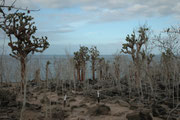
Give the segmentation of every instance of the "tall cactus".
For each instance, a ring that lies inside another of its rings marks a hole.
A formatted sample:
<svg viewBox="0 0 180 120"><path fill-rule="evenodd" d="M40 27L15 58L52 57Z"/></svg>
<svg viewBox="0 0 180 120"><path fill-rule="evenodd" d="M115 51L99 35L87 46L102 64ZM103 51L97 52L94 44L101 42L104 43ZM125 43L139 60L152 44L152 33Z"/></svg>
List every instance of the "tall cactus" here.
<svg viewBox="0 0 180 120"><path fill-rule="evenodd" d="M136 34L133 30L133 33L131 35L127 35L126 39L127 43L123 44L122 51L123 53L131 55L135 68L135 77L136 87L141 90L141 95L142 93L142 85L141 81L142 83L140 76L141 75L142 63L147 59L148 59L150 63L151 61L153 56L151 53L150 56L146 55L145 50L143 48L148 41L149 39L148 34L149 30L150 29L145 26L141 26L143 27L140 27L137 33L137 36ZM140 91L139 92L140 94Z"/></svg>
<svg viewBox="0 0 180 120"><path fill-rule="evenodd" d="M92 46L89 51L90 53L90 58L92 66L91 65L92 69L92 79L95 80L95 76L96 66L95 66L97 62L99 55L99 51L98 51L96 46Z"/></svg>
<svg viewBox="0 0 180 120"><path fill-rule="evenodd" d="M83 81L85 79L85 75L86 63L89 59L89 56L88 51L89 53L88 47L82 46L81 45L79 51L75 52L74 51L74 56L75 66L77 70L77 75L79 80Z"/></svg>
<svg viewBox="0 0 180 120"><path fill-rule="evenodd" d="M25 109L26 99L26 66L27 58L28 54L32 53L33 54L36 52L42 52L49 47L49 44L46 37L39 38L34 36L34 33L35 35L37 29L36 26L34 26L35 23L30 21L34 20L32 19L34 18L30 16L25 14L26 13L17 13L10 14L5 17L5 19L1 25L0 28L6 33L10 40L8 44L8 45L11 49L11 52L13 52L9 55L19 60L21 64L21 89L25 90L24 91L24 98L23 105L21 113L21 120Z"/></svg>
<svg viewBox="0 0 180 120"><path fill-rule="evenodd" d="M37 29L35 25L34 27L35 22L31 22L33 19L33 17L29 16L24 13L13 13L15 14L11 14L7 15L7 16L3 22L5 24L1 25L1 27L3 30L8 36L10 40L8 44L8 45L11 49L12 53L9 55L19 60L21 64L21 83L23 88L25 81L25 74L27 58L28 54L32 53L33 54L36 52L42 52L47 48L49 47L49 44L47 40L47 37L38 38L33 35L35 34Z"/></svg>

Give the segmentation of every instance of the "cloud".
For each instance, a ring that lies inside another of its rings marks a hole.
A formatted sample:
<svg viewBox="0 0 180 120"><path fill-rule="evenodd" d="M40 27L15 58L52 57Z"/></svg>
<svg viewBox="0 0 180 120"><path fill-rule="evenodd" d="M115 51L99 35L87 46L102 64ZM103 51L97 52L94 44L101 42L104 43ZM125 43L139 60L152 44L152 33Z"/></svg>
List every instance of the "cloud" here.
<svg viewBox="0 0 180 120"><path fill-rule="evenodd" d="M65 12L59 15L60 17L61 15L61 19L68 22L72 20L76 21L87 20L85 21L98 22L102 22L119 21L136 18L139 17L145 17L145 18L149 17L170 16L174 16L175 18L179 18L180 10L179 11L180 5L180 1L178 0L153 0L149 1L145 0L17 0L16 5L22 7L35 8L39 8L58 9L60 10L72 8L72 9L76 8L80 8L80 11L74 12ZM6 0L7 5L8 4L12 4L12 0Z"/></svg>
<svg viewBox="0 0 180 120"><path fill-rule="evenodd" d="M86 11L96 11L100 9L96 6L83 6L82 9Z"/></svg>
<svg viewBox="0 0 180 120"><path fill-rule="evenodd" d="M39 7L36 3L31 0L15 0L17 1L13 0L5 0L5 5L11 6L14 2L15 1L14 7L15 6L16 8L20 8L27 9L25 8L32 9L39 9Z"/></svg>
<svg viewBox="0 0 180 120"><path fill-rule="evenodd" d="M76 8L80 8L80 11L72 12L73 13L68 12L64 12L64 14L60 14L63 20L67 21L67 22L72 19L76 21L83 20L95 22L101 22L120 21L129 19L133 19L139 17L149 17L170 16L179 17L180 12L179 7L180 9L180 1L178 0L153 0L149 1L145 0L17 0L17 1L16 5L21 6L25 6L31 8L35 8L39 7L40 8L57 9L61 10L66 9L72 8L72 9ZM12 3L12 0L6 0L8 4Z"/></svg>
<svg viewBox="0 0 180 120"><path fill-rule="evenodd" d="M38 32L42 33L46 32L44 33L56 34L60 34L65 33L74 32L75 30L73 26L67 25L61 25L63 26L56 27L49 29L45 29Z"/></svg>

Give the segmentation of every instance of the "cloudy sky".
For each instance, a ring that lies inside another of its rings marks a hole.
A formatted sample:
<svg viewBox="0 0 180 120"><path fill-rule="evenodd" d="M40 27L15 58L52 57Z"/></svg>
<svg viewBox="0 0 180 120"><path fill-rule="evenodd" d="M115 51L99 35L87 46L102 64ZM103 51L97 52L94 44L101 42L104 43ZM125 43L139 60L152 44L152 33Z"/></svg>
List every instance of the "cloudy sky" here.
<svg viewBox="0 0 180 120"><path fill-rule="evenodd" d="M144 24L148 24L153 30L154 33L157 33L168 27L172 25L179 25L180 15L180 0L17 0L16 6L25 8L27 7L30 9L40 9L40 11L30 13L35 18L34 20L38 29L37 35L42 36L48 36L49 41L51 45L49 49L43 54L54 54L52 55L65 54L65 51L67 51L71 54L75 51L77 51L80 45L85 45L90 47L92 45L96 45L99 50L102 54L112 54L121 49L122 45L125 41L126 35L131 33L135 29ZM14 0L7 0L6 4L11 4Z"/></svg>

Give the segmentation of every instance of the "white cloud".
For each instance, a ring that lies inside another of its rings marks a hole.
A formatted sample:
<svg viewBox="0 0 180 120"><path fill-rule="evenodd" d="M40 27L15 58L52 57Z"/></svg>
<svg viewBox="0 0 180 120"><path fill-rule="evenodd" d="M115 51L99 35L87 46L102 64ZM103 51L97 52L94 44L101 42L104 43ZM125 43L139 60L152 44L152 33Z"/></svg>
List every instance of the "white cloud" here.
<svg viewBox="0 0 180 120"><path fill-rule="evenodd" d="M96 11L100 9L96 6L83 6L82 9L86 11Z"/></svg>
<svg viewBox="0 0 180 120"><path fill-rule="evenodd" d="M128 13L129 12L134 12L132 13L137 12L141 12L143 10L147 10L148 8L148 6L146 5L139 4L135 4L132 6L127 8Z"/></svg>
<svg viewBox="0 0 180 120"><path fill-rule="evenodd" d="M180 9L180 1L178 0L150 0L152 1L144 0L17 0L17 1L16 5L25 7L34 8L51 8L56 9L75 8L79 7L83 13L79 15L79 13L77 14L72 15L72 13L65 13L59 16L62 16L62 19L67 20L74 19L75 21L87 19L87 20L96 21L117 21L121 20L132 19L138 17L144 17L163 16L172 15L175 17L179 16L180 12L179 7ZM8 4L12 3L13 0L6 0ZM92 17L87 17L87 16L91 16Z"/></svg>

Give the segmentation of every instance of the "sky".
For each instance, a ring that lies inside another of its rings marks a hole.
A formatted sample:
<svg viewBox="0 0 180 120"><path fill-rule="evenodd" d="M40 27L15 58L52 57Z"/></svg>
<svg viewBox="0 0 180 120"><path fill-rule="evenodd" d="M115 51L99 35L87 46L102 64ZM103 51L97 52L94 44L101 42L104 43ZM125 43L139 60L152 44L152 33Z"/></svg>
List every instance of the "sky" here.
<svg viewBox="0 0 180 120"><path fill-rule="evenodd" d="M125 40L127 34L131 34L133 30L137 29L140 26L145 24L152 29L152 34L156 34L161 32L164 29L173 25L179 25L180 15L180 0L16 0L15 6L23 8L34 9L41 9L38 11L30 13L34 18L38 30L36 35L40 37L41 36L47 36L50 44L50 47L42 54L55 55L62 55L67 53L72 54L79 49L80 45L84 45L90 47L93 45L97 46L98 49L102 55L110 55L120 51ZM6 0L6 4L8 5L12 4L13 0Z"/></svg>

